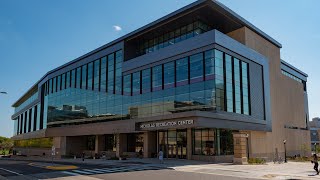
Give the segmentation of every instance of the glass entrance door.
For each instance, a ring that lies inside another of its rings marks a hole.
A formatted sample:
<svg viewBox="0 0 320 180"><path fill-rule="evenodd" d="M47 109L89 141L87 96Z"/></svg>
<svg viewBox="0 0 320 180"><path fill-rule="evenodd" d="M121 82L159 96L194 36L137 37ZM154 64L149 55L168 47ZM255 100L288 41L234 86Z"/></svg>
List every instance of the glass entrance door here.
<svg viewBox="0 0 320 180"><path fill-rule="evenodd" d="M161 149L164 153L164 157L169 158L175 158L186 159L187 153L187 134L186 130L170 130L166 131L159 131L158 134L159 149L158 152Z"/></svg>

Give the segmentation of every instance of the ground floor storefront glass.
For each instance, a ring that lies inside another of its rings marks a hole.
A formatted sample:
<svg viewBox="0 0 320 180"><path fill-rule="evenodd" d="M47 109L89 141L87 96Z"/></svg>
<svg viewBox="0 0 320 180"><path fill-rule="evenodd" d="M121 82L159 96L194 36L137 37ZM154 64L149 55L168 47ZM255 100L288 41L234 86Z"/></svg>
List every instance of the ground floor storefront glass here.
<svg viewBox="0 0 320 180"><path fill-rule="evenodd" d="M221 155L233 155L233 137L232 132L231 130L221 129L193 129L192 132L193 151L193 155L218 156Z"/></svg>
<svg viewBox="0 0 320 180"><path fill-rule="evenodd" d="M165 158L174 158L187 159L187 151L192 151L192 155L212 156L229 155L233 155L233 138L231 130L221 129L192 129L191 137L187 137L187 129L181 129L179 130L170 130L158 131L158 151L162 150ZM187 138L192 138L192 145L188 146L187 142ZM188 147L193 147L189 149Z"/></svg>
<svg viewBox="0 0 320 180"><path fill-rule="evenodd" d="M185 159L187 155L187 130L185 129L183 130L175 130L159 131L158 134L159 150L161 149L164 153L164 157L169 158L176 158Z"/></svg>

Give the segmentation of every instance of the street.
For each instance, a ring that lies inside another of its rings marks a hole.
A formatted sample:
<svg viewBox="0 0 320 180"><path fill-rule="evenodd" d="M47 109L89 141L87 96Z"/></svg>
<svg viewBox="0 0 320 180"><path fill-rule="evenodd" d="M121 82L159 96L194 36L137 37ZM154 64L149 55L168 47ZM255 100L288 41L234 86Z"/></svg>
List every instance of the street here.
<svg viewBox="0 0 320 180"><path fill-rule="evenodd" d="M186 180L197 179L207 180L218 179L226 180L243 179L249 179L244 177L243 178L202 173L190 172L177 171L171 168L159 167L153 165L141 163L132 163L126 164L126 163L114 165L94 165L90 164L68 163L60 163L55 162L53 165L57 167L69 167L74 166L78 168L74 169L56 170L46 168L50 163L31 161L0 160L0 180L5 179L12 179L19 180L26 179L30 180L37 179L106 179L119 180L128 179L132 180L137 179L142 180L146 179L161 180L165 179L168 180L173 180L182 179Z"/></svg>

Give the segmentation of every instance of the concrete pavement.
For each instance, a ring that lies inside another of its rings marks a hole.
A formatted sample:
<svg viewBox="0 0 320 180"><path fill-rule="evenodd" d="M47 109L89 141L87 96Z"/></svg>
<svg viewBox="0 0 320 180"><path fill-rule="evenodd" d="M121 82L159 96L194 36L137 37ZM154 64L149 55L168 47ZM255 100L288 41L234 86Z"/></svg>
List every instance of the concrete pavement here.
<svg viewBox="0 0 320 180"><path fill-rule="evenodd" d="M55 159L54 162L75 165L88 164L96 166L107 165L111 167L114 166L136 166L145 167L150 166L154 167L174 169L176 171L183 173L192 173L200 175L204 174L209 175L215 175L231 177L245 178L266 179L320 179L320 176L315 176L315 172L313 169L313 165L309 162L291 162L279 164L269 163L265 165L235 165L228 163L215 164L211 164L207 162L200 161L196 161L173 159L167 159L164 164L160 164L157 159L131 159L119 161L120 160L107 160L99 159L95 160L91 159L86 159L84 162L80 159ZM46 159L34 158L33 161L35 160L39 162L47 160ZM30 160L33 158L21 158L19 160Z"/></svg>

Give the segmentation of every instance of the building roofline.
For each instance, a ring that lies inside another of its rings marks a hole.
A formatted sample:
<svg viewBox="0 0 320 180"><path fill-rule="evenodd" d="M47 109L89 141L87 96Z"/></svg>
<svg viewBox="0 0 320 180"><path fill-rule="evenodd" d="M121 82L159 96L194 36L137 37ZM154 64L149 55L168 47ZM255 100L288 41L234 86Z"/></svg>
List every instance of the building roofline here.
<svg viewBox="0 0 320 180"><path fill-rule="evenodd" d="M233 11L221 3L216 0L198 0L173 12L158 19L129 33L114 40L89 52L79 57L60 66L54 69L49 71L38 81L27 91L15 102L13 103L12 107L14 107L21 99L23 97L32 89L37 85L47 76L52 73L70 65L79 61L85 58L102 50L127 39L159 24L164 22L177 15L195 7L201 5L215 6L219 7L226 16L230 16L242 25L247 27L255 32L279 48L282 48L282 45L274 39L249 22Z"/></svg>
<svg viewBox="0 0 320 180"><path fill-rule="evenodd" d="M307 76L309 75L304 72L295 67L287 62L281 59L281 63L293 70L305 77L309 77Z"/></svg>

